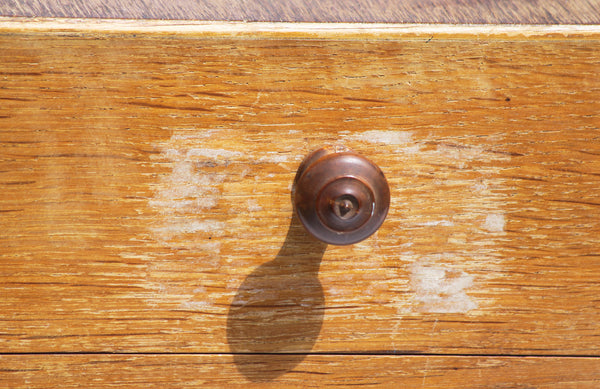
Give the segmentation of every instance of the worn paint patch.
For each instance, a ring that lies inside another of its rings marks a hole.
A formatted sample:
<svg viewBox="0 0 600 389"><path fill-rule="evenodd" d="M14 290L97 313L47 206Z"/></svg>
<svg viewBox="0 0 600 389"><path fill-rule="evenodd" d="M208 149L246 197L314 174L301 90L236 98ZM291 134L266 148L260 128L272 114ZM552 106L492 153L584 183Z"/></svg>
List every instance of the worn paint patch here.
<svg viewBox="0 0 600 389"><path fill-rule="evenodd" d="M426 312L439 313L466 313L477 308L477 304L467 293L468 289L473 286L473 277L462 270L452 270L435 263L429 263L420 261L412 265L410 274L411 286L415 293L415 298L421 305L421 309Z"/></svg>
<svg viewBox="0 0 600 389"><path fill-rule="evenodd" d="M203 221L191 220L185 220L187 219L179 220L176 217L162 226L153 228L153 231L163 240L169 240L176 236L184 234L190 234L200 232L206 232L216 236L220 236L225 226L224 223L212 220Z"/></svg>
<svg viewBox="0 0 600 389"><path fill-rule="evenodd" d="M355 140L360 140L372 143L378 143L390 145L397 145L404 144L408 143L412 141L412 133L404 131L397 131L375 130L371 130L352 135L347 138Z"/></svg>
<svg viewBox="0 0 600 389"><path fill-rule="evenodd" d="M491 232L503 232L505 227L505 218L504 214L488 214L483 224L483 228Z"/></svg>
<svg viewBox="0 0 600 389"><path fill-rule="evenodd" d="M214 160L219 158L226 159L231 159L242 155L242 153L234 151L227 150L221 149L195 148L191 148L193 149L188 150L186 154L187 159L195 157L206 157Z"/></svg>
<svg viewBox="0 0 600 389"><path fill-rule="evenodd" d="M402 173L420 178L420 185L414 186L409 178L399 177L396 190L400 195L394 205L397 212L404 215L398 229L403 231L402 239L408 242L401 246L403 262L409 263L408 272L411 293L407 299L394 301L399 316L419 312L444 313L467 313L493 303L491 299L479 300L470 292L492 280L497 273L482 270L494 269L501 273L505 261L499 249L498 238L505 229L505 216L506 192L501 168L512 156L494 148L494 144L502 144L502 134L493 134L476 141L467 136L463 144L454 139L439 139L431 142L418 153L413 155L402 155L407 167ZM424 229L431 229L430 237L422 233ZM427 202L420 201L422 197L429 198ZM425 182L422 177L430 177ZM420 192L428 195L420 197ZM404 192L408 196L401 197Z"/></svg>
<svg viewBox="0 0 600 389"><path fill-rule="evenodd" d="M175 309L223 314L226 304L216 302L224 296L223 288L235 290L241 280L237 276L227 279L220 272L237 260L234 254L222 255L228 240L213 238L229 235L248 240L254 235L248 231L247 223L241 223L238 218L247 216L249 212L262 212L266 207L261 186L279 180L278 173L304 156L292 147L285 150L265 151L258 152L251 147L239 145L245 140L227 141L231 134L229 130L208 130L187 128L174 132L171 138L154 145L158 153L152 155L151 159L162 173L150 187L153 194L141 212L152 214L152 220L148 225L149 236L157 244L160 257L148 258L146 265L147 301L150 306L164 305ZM240 193L236 191L243 179L255 182L256 192ZM264 171L258 164L277 164L283 166L276 170Z"/></svg>
<svg viewBox="0 0 600 389"><path fill-rule="evenodd" d="M355 141L360 141L375 144L379 144L393 146L394 151L410 154L414 154L420 150L420 145L413 143L413 133L405 131L373 130L363 132L345 136L344 139Z"/></svg>
<svg viewBox="0 0 600 389"><path fill-rule="evenodd" d="M438 226L445 226L447 227L454 226L454 222L453 222L449 220L437 220L435 221L430 221L422 223L418 223L417 226L427 227Z"/></svg>
<svg viewBox="0 0 600 389"><path fill-rule="evenodd" d="M263 210L263 207L259 205L259 203L254 199L248 199L247 203L249 212L259 212Z"/></svg>
<svg viewBox="0 0 600 389"><path fill-rule="evenodd" d="M484 147L474 146L470 145L470 146L440 144L437 147L436 153L445 159L456 161L458 168L463 169L469 166L469 162L485 159L486 157Z"/></svg>
<svg viewBox="0 0 600 389"><path fill-rule="evenodd" d="M282 163L299 160L301 156L288 153L271 152L267 152L267 153L256 158L259 162L272 163Z"/></svg>
<svg viewBox="0 0 600 389"><path fill-rule="evenodd" d="M216 158L226 154L223 150L195 149L180 151L169 147L163 154L171 163L172 169L170 174L162 178L156 188L154 197L148 201L148 205L158 211L162 215L161 224L151 227L157 239L161 241L168 241L180 235L202 231L206 232L213 231L218 234L223 228L222 223L204 218L204 211L215 207L220 197L218 185L224 180L222 176L205 172L196 164L200 156L207 158Z"/></svg>
<svg viewBox="0 0 600 389"><path fill-rule="evenodd" d="M179 308L186 310L199 311L211 306L213 302L205 301L191 301L187 300L189 301L185 301L180 304Z"/></svg>
<svg viewBox="0 0 600 389"><path fill-rule="evenodd" d="M163 304L183 310L192 311L212 311L221 313L222 308L214 304L215 298L214 293L206 290L204 284L211 281L207 276L222 267L221 250L221 242L211 238L222 236L228 227L226 220L218 219L215 212L223 195L223 187L228 177L221 167L244 158L241 152L217 147L207 147L209 135L213 140L218 131L186 130L181 132L176 131L171 138L157 145L158 154L152 156L152 160L160 166L167 166L170 170L164 174L152 185L153 197L148 200L147 205L156 215L148 227L152 237L161 246L172 249L167 255L180 254L168 260L156 259L148 261L146 280L149 292L146 300L149 305L156 306Z"/></svg>

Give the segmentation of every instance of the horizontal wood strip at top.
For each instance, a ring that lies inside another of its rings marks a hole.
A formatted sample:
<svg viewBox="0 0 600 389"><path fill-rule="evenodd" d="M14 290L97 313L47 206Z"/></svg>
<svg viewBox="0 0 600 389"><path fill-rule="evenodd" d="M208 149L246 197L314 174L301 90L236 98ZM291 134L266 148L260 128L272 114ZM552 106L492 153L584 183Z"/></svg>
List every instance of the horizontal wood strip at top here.
<svg viewBox="0 0 600 389"><path fill-rule="evenodd" d="M597 248L600 241L599 43L597 39L457 39L424 40L406 39L341 41L334 39L252 39L126 35L29 33L18 30L0 35L4 58L0 63L0 277L1 352L106 351L279 353L300 352L397 352L598 355L600 271ZM392 189L392 206L387 220L375 237L349 247L326 247L307 236L292 215L290 187L299 162L311 149L340 142L369 157L383 169Z"/></svg>
<svg viewBox="0 0 600 389"><path fill-rule="evenodd" d="M0 356L0 385L13 388L39 388L58 387L65 388L98 387L124 388L133 387L162 388L213 387L242 388L263 387L272 388L324 387L345 388L357 385L361 387L446 388L466 387L473 388L510 387L562 388L566 387L597 388L600 383L600 358L539 358L396 356L323 356L319 355L299 356L248 355L244 356L210 355L21 355L17 356Z"/></svg>
<svg viewBox="0 0 600 389"><path fill-rule="evenodd" d="M38 34L49 36L73 35L104 38L133 37L139 34L149 37L170 37L178 39L191 38L206 38L221 39L225 38L246 39L291 39L314 40L328 39L343 40L416 40L426 43L439 39L463 40L469 42L480 39L502 41L508 40L512 41L580 39L593 40L600 40L600 25L538 25L526 26L504 25L395 24L373 23L358 24L348 23L278 23L258 22L254 23L236 22L218 22L155 20L76 19L46 18L22 18L0 17L0 33L11 34L17 31L31 35Z"/></svg>
<svg viewBox="0 0 600 389"><path fill-rule="evenodd" d="M87 18L209 20L299 22L421 23L496 24L600 24L600 3L596 0L539 0L532 2L513 0L496 1L490 0L465 1L459 0L408 0L392 2L383 0L292 0L281 1L253 0L243 2L232 0L152 0L148 1L136 0L124 2L120 0L89 0L85 2L70 0L63 1L51 0L14 0L0 2L0 15L7 16Z"/></svg>

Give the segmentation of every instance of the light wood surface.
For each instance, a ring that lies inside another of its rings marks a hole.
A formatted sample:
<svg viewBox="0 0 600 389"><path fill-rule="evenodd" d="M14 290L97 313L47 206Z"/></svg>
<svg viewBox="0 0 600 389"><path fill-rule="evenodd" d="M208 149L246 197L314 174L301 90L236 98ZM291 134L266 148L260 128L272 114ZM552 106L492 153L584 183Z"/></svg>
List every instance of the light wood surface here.
<svg viewBox="0 0 600 389"><path fill-rule="evenodd" d="M566 359L563 371L558 356L599 356L600 280L600 31L592 27L567 32L533 27L471 30L442 27L373 27L363 32L301 25L292 27L228 25L153 26L153 32L126 28L118 22L94 22L94 28L46 28L34 22L4 21L0 28L0 353L226 353L224 367L242 373L260 354L293 353L277 363L279 375L311 362L321 367L328 359L306 353L338 353L545 356L522 368L536 386L573 376L580 380L598 379L597 359ZM376 236L350 247L325 246L307 236L294 218L290 200L291 183L301 159L313 149L340 142L373 160L383 169L391 186L392 204L388 218ZM96 356L4 356L3 364L31 363L64 370L63 361L83 370ZM466 371L467 358L440 359L439 369ZM137 359L157 360L158 378L168 356L123 356L133 370ZM421 359L383 359L392 367ZM537 376L537 366L547 363L549 376ZM588 366L593 375L580 375L579 366ZM99 356L114 370L113 356ZM188 356L172 364L184 370ZM31 374L17 369L22 380Z"/></svg>
<svg viewBox="0 0 600 389"><path fill-rule="evenodd" d="M400 1L378 0L237 0L90 0L83 1L71 0L2 0L0 4L0 16L52 17L159 19L251 21L326 22L441 23L477 24L481 23L536 24L600 24L600 0L501 0L404 0Z"/></svg>
<svg viewBox="0 0 600 389"><path fill-rule="evenodd" d="M200 387L207 388L276 388L323 387L346 388L351 387L454 388L458 387L479 388L591 388L597 388L600 381L600 361L596 358L530 358L479 357L393 356L332 356L310 355L291 372L269 379L269 374L285 368L286 356L262 356L253 361L252 374L245 376L234 365L229 355L60 355L56 356L20 355L21 356L0 356L0 385L13 388L47 388L51 387L70 388L93 387L130 388Z"/></svg>

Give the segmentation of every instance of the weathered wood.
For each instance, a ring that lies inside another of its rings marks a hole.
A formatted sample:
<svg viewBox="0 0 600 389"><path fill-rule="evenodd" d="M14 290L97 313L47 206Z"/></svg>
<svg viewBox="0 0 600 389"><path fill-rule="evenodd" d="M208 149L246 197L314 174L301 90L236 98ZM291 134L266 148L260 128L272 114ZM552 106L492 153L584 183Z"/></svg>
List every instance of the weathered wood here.
<svg viewBox="0 0 600 389"><path fill-rule="evenodd" d="M467 387L472 388L511 387L560 388L597 388L600 383L600 360L596 358L563 358L451 357L429 356L334 356L310 355L298 366L285 374L288 356L248 356L248 370L238 370L230 355L177 355L56 355L52 356L36 355L0 356L0 385L13 388L38 388L59 387L64 388L97 387L126 388L143 386L147 388L213 387L242 388L260 387L287 388L310 387L326 387L345 388L357 385L361 387L445 388Z"/></svg>
<svg viewBox="0 0 600 389"><path fill-rule="evenodd" d="M261 32L238 25L228 33L213 26L184 26L179 34L158 23L152 32L136 32L117 23L93 22L91 29L43 31L34 24L6 22L0 29L0 291L0 352L298 352L339 352L546 355L599 355L600 235L600 32L592 28L569 31L522 27L490 29L439 27L409 29L386 27L352 31L298 26ZM375 161L387 175L393 193L389 217L375 237L349 247L326 247L309 238L292 218L290 187L299 161L314 148L341 142Z"/></svg>
<svg viewBox="0 0 600 389"><path fill-rule="evenodd" d="M374 22L397 23L458 23L471 24L476 23L545 24L600 24L600 3L596 0L540 0L532 1L510 0L497 1L491 0L405 0L401 1L369 0L287 0L283 1L255 0L152 0L88 0L84 2L72 0L3 0L0 4L0 15L8 16L97 18L165 19L312 22Z"/></svg>

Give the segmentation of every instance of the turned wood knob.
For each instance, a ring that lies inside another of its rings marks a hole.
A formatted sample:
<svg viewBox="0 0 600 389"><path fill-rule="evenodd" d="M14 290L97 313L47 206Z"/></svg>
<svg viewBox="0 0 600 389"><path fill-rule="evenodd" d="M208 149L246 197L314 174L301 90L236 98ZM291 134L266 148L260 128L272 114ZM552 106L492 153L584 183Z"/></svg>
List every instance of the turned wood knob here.
<svg viewBox="0 0 600 389"><path fill-rule="evenodd" d="M371 161L347 148L340 146L318 149L305 158L297 172L295 186L294 201L298 217L308 232L317 238L327 243L337 245L346 245L355 243L365 239L371 235L381 226L388 212L390 200L389 186L383 172Z"/></svg>

